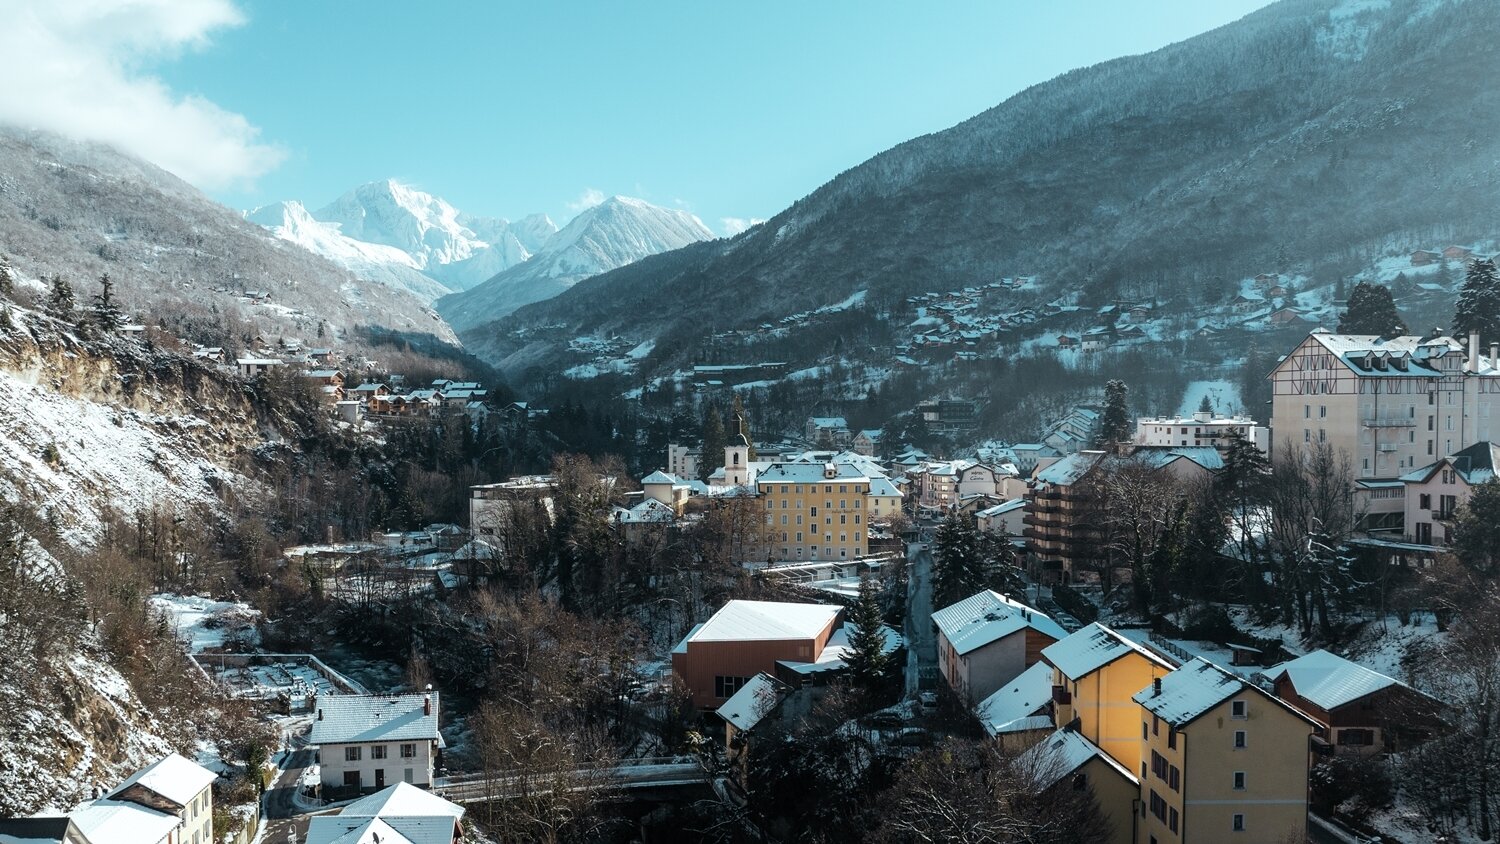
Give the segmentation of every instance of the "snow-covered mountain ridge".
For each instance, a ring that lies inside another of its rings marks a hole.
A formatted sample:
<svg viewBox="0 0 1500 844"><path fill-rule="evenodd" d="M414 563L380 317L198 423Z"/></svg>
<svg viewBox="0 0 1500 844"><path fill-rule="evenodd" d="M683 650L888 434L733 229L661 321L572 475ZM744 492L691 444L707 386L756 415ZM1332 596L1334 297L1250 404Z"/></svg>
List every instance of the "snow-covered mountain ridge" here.
<svg viewBox="0 0 1500 844"><path fill-rule="evenodd" d="M646 257L715 238L713 234L697 217L685 211L660 207L636 198L614 196L581 213L551 238L530 260L501 272L478 287L440 299L435 307L458 330L505 316L521 306L554 297L583 279L627 265Z"/></svg>

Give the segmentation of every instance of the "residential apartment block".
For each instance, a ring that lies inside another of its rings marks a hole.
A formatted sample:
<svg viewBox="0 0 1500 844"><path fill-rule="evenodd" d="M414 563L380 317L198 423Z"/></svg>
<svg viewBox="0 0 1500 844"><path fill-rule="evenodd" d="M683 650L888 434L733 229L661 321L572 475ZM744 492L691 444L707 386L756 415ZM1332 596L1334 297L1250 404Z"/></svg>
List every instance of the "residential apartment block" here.
<svg viewBox="0 0 1500 844"><path fill-rule="evenodd" d="M1199 412L1187 417L1158 417L1137 419L1135 442L1142 445L1165 446L1204 446L1226 451L1235 438L1251 443L1263 453L1270 453L1270 430L1247 417L1239 416L1222 417L1206 412Z"/></svg>
<svg viewBox="0 0 1500 844"><path fill-rule="evenodd" d="M1132 763L1139 757L1141 738L1138 731L1140 708L1132 696L1175 669L1171 662L1099 623L1093 623L1042 650L1041 657L1051 669L1055 722L1060 727L1070 727L1117 759Z"/></svg>
<svg viewBox="0 0 1500 844"><path fill-rule="evenodd" d="M855 466L847 463L775 463L756 474L755 485L765 517L766 546L769 557L779 560L853 559L867 554L870 511L871 478Z"/></svg>
<svg viewBox="0 0 1500 844"><path fill-rule="evenodd" d="M1404 532L1406 540L1425 545L1448 545L1453 540L1453 522L1457 509L1468 501L1475 486L1494 480L1500 465L1500 445L1486 441L1481 441L1402 476L1404 508Z"/></svg>
<svg viewBox="0 0 1500 844"><path fill-rule="evenodd" d="M438 751L446 746L439 730L440 693L430 690L424 693L391 695L327 695L315 700L315 717L308 743L317 747L323 789L347 793L378 791L398 782L428 788L432 786Z"/></svg>

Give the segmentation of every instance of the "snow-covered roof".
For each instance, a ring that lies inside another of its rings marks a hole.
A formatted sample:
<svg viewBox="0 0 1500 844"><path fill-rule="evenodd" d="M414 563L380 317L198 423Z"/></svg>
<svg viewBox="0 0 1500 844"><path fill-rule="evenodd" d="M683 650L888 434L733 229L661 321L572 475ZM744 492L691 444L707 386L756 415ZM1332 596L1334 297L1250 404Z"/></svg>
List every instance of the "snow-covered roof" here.
<svg viewBox="0 0 1500 844"><path fill-rule="evenodd" d="M1103 451L1083 451L1063 458L1037 473L1035 480L1039 483L1067 485L1078 482L1106 456Z"/></svg>
<svg viewBox="0 0 1500 844"><path fill-rule="evenodd" d="M180 806L186 806L200 793L217 779L216 773L174 752L135 772L111 792L109 796L114 796L131 787L137 785Z"/></svg>
<svg viewBox="0 0 1500 844"><path fill-rule="evenodd" d="M465 812L464 808L432 793L406 783L400 783L351 803L335 816L319 815L311 819L305 844L441 844L452 844L456 826Z"/></svg>
<svg viewBox="0 0 1500 844"><path fill-rule="evenodd" d="M72 811L69 815L77 828L90 842L130 842L134 844L157 844L167 839L182 822L176 815L154 810L133 802L104 799L93 801Z"/></svg>
<svg viewBox="0 0 1500 844"><path fill-rule="evenodd" d="M1444 465L1449 465L1472 487L1495 479L1500 468L1500 444L1482 441L1461 450L1438 461L1401 476L1400 480L1404 482L1423 483L1427 481Z"/></svg>
<svg viewBox="0 0 1500 844"><path fill-rule="evenodd" d="M846 660L852 649L850 642L856 628L852 622L846 622L831 634L829 639L814 661L806 662L787 660L779 660L776 664L798 674L805 676L827 671L836 671L844 669L847 664ZM893 652L903 645L904 639L897 631L886 625L882 625L881 630L883 637L883 651L888 654Z"/></svg>
<svg viewBox="0 0 1500 844"><path fill-rule="evenodd" d="M836 605L730 600L706 622L691 633L685 641L728 641L814 639L827 629L842 609Z"/></svg>
<svg viewBox="0 0 1500 844"><path fill-rule="evenodd" d="M382 741L417 740L441 740L438 725L440 706L440 692L397 695L334 695L319 697L316 702L317 713L308 743L319 745ZM431 697L430 714L423 714L427 694Z"/></svg>
<svg viewBox="0 0 1500 844"><path fill-rule="evenodd" d="M881 497L901 497L901 492L890 479L883 477L872 477L870 480L869 495Z"/></svg>
<svg viewBox="0 0 1500 844"><path fill-rule="evenodd" d="M1274 679L1287 675L1298 695L1325 710L1330 711L1389 687L1405 685L1397 680L1327 651L1320 649L1267 670L1265 675Z"/></svg>
<svg viewBox="0 0 1500 844"><path fill-rule="evenodd" d="M1010 599L992 590L985 590L933 613L932 620L959 655L965 654L1012 634L1028 628L1034 629L1056 640L1067 637L1067 632L1047 615L1024 604Z"/></svg>
<svg viewBox="0 0 1500 844"><path fill-rule="evenodd" d="M1022 509L1026 501L1020 497L979 511L976 515L980 517L993 517L1017 510Z"/></svg>
<svg viewBox="0 0 1500 844"><path fill-rule="evenodd" d="M790 687L764 672L754 676L721 706L716 713L740 731L752 730L767 715L791 692Z"/></svg>
<svg viewBox="0 0 1500 844"><path fill-rule="evenodd" d="M1082 735L1071 730L1059 729L1021 754L1020 761L1037 775L1035 784L1039 791L1049 788L1076 771L1096 757L1102 760L1132 784L1139 785L1138 778Z"/></svg>
<svg viewBox="0 0 1500 844"><path fill-rule="evenodd" d="M1077 680L1133 652L1170 670L1173 665L1140 645L1124 637L1105 625L1095 622L1073 633L1043 650L1041 657L1072 680Z"/></svg>
<svg viewBox="0 0 1500 844"><path fill-rule="evenodd" d="M88 844L67 816L51 816L47 817L15 818L0 818L0 844Z"/></svg>
<svg viewBox="0 0 1500 844"><path fill-rule="evenodd" d="M843 417L811 417L808 422L815 428L847 428L847 420Z"/></svg>
<svg viewBox="0 0 1500 844"><path fill-rule="evenodd" d="M1179 459L1187 459L1210 471L1216 471L1222 469L1224 465L1222 454L1213 446L1161 446L1143 445L1136 448L1128 458L1158 468L1164 467Z"/></svg>
<svg viewBox="0 0 1500 844"><path fill-rule="evenodd" d="M1195 657L1160 679L1160 694L1152 684L1131 698L1149 711L1178 728L1182 727L1237 694L1248 693L1263 697L1310 723L1316 723L1309 717L1275 696L1264 691L1201 657Z"/></svg>
<svg viewBox="0 0 1500 844"><path fill-rule="evenodd" d="M655 499L646 498L631 508L621 510L618 521L623 524L660 524L673 522L676 518L676 513L673 508Z"/></svg>
<svg viewBox="0 0 1500 844"><path fill-rule="evenodd" d="M680 482L676 476L660 470L657 470L643 478L641 482L643 485L650 484L676 484Z"/></svg>
<svg viewBox="0 0 1500 844"><path fill-rule="evenodd" d="M1035 717L1040 717L1045 728L1051 728L1050 718L1036 715L1049 703L1052 689L1052 668L1043 662L1037 662L1009 683L979 703L977 714L985 731L992 737L1000 734L1038 729Z"/></svg>
<svg viewBox="0 0 1500 844"><path fill-rule="evenodd" d="M773 463L757 475L757 483L786 483L801 484L843 482L848 483L868 480L867 476L856 466L846 463L817 464L813 463ZM825 477L826 471L831 465L834 478Z"/></svg>
<svg viewBox="0 0 1500 844"><path fill-rule="evenodd" d="M410 817L434 817L459 818L466 812L463 807L428 791L407 783L400 783L359 799L345 807L340 814L344 816L387 817L399 816Z"/></svg>

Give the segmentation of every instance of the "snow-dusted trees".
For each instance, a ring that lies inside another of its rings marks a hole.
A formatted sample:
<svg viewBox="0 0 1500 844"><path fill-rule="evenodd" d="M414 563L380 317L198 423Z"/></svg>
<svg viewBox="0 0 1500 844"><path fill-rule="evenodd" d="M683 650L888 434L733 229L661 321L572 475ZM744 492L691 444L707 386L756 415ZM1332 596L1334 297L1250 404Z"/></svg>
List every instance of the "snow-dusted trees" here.
<svg viewBox="0 0 1500 844"><path fill-rule="evenodd" d="M710 402L705 405L702 429L702 441L701 454L698 466L699 480L707 480L714 469L722 466L727 437L721 414L717 406Z"/></svg>
<svg viewBox="0 0 1500 844"><path fill-rule="evenodd" d="M1304 636L1310 636L1315 623L1322 635L1331 634L1333 614L1354 584L1351 560L1337 551L1354 528L1353 478L1347 458L1338 454L1325 442L1301 449L1288 442L1273 466L1273 475L1266 489L1271 519L1266 537L1268 556L1274 568L1284 621L1299 624Z"/></svg>
<svg viewBox="0 0 1500 844"><path fill-rule="evenodd" d="M100 292L93 297L92 317L96 325L103 331L107 333L113 333L123 323L124 315L115 302L113 294L113 281L108 273L104 273L100 278Z"/></svg>
<svg viewBox="0 0 1500 844"><path fill-rule="evenodd" d="M1482 575L1493 576L1500 572L1500 481L1491 480L1474 488L1469 499L1455 514L1453 545L1453 552L1464 565Z"/></svg>
<svg viewBox="0 0 1500 844"><path fill-rule="evenodd" d="M989 534L978 532L973 516L953 511L938 527L933 548L933 602L935 607L944 607L986 588L1005 589L1013 586L1010 575L1015 572L1014 555L1008 544Z"/></svg>
<svg viewBox="0 0 1500 844"><path fill-rule="evenodd" d="M1098 484L1103 494L1102 513L1110 564L1106 569L1129 568L1136 591L1136 603L1144 609L1150 604L1152 576L1146 571L1173 514L1180 495L1173 478L1160 469L1141 461L1126 459L1105 468ZM1104 583L1107 590L1112 587L1106 570Z"/></svg>
<svg viewBox="0 0 1500 844"><path fill-rule="evenodd" d="M50 288L46 305L47 312L52 316L65 322L71 319L76 303L76 299L71 286L61 275L55 275L50 283Z"/></svg>
<svg viewBox="0 0 1500 844"><path fill-rule="evenodd" d="M1355 286L1348 299L1348 306L1340 318L1338 332L1342 334L1375 335L1389 339L1406 333L1407 328L1396 308L1389 289L1384 286L1362 281Z"/></svg>
<svg viewBox="0 0 1500 844"><path fill-rule="evenodd" d="M1500 340L1500 276L1494 263L1487 259L1474 259L1470 265L1456 305L1453 328L1456 335L1465 335L1476 333L1483 339L1493 341Z"/></svg>
<svg viewBox="0 0 1500 844"><path fill-rule="evenodd" d="M1129 389L1124 381L1113 379L1106 382L1105 393L1105 406L1099 422L1094 443L1095 447L1112 449L1119 443L1127 441L1131 438L1131 426L1127 403Z"/></svg>
<svg viewBox="0 0 1500 844"><path fill-rule="evenodd" d="M15 280L14 273L9 262L9 257L0 252L0 295L9 296L14 293L14 284Z"/></svg>
<svg viewBox="0 0 1500 844"><path fill-rule="evenodd" d="M856 627L850 639L850 651L846 660L851 681L866 692L877 695L886 689L890 680L891 658L885 649L884 623L876 586L872 578L866 577L861 582L857 600L850 613L850 620Z"/></svg>

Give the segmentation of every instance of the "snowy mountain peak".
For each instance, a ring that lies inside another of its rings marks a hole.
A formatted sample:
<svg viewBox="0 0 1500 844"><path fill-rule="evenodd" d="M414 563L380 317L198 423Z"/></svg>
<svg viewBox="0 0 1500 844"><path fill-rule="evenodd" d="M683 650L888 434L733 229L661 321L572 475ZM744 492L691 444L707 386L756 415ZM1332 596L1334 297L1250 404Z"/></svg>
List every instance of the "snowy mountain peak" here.
<svg viewBox="0 0 1500 844"><path fill-rule="evenodd" d="M463 260L490 246L478 234L460 222L458 210L443 200L392 179L360 185L316 212L313 216L320 221L338 224L342 234L358 240L395 247L412 256L420 268Z"/></svg>
<svg viewBox="0 0 1500 844"><path fill-rule="evenodd" d="M637 198L614 196L580 213L552 237L525 263L508 269L469 291L444 298L438 304L439 311L456 327L470 327L499 318L521 306L556 295L582 279L635 262L642 258L715 237L697 217L685 211L663 208Z"/></svg>

